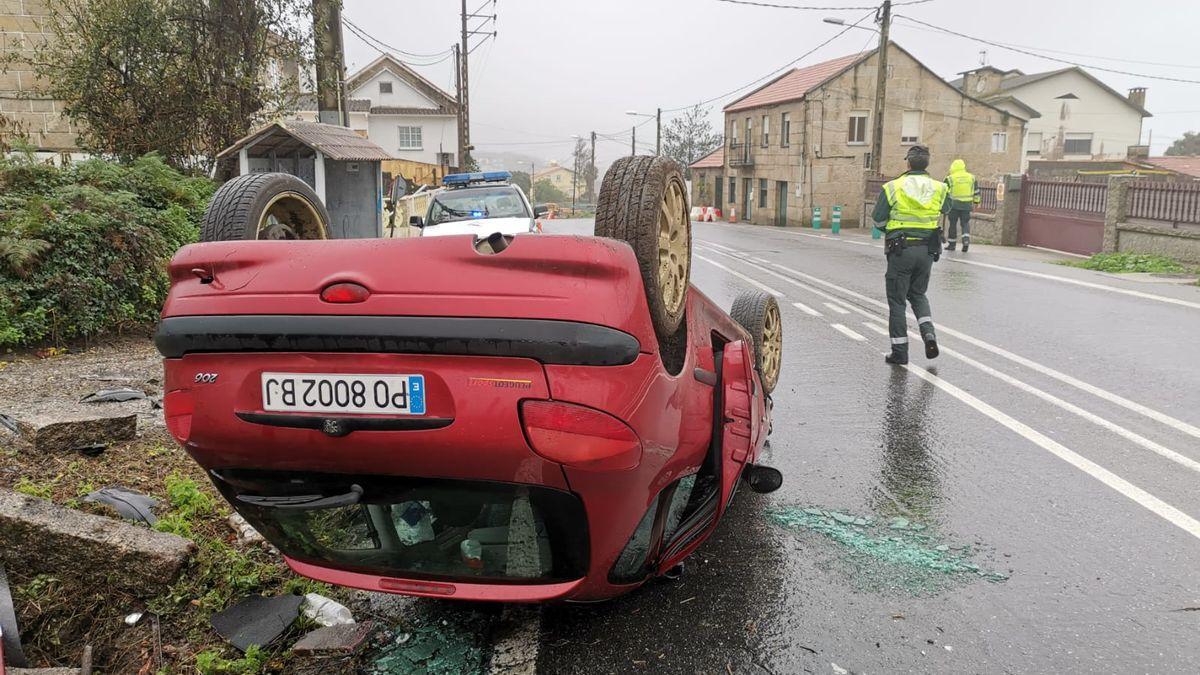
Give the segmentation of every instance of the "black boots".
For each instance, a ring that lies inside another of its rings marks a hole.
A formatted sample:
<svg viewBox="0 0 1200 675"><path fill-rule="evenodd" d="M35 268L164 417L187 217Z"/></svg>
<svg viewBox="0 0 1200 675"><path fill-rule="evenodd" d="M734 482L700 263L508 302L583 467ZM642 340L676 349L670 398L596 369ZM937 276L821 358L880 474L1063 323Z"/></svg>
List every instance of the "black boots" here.
<svg viewBox="0 0 1200 675"><path fill-rule="evenodd" d="M929 337L924 340L926 357L929 359L935 359L939 354L939 349L935 337ZM965 245L964 250L965 252Z"/></svg>
<svg viewBox="0 0 1200 675"><path fill-rule="evenodd" d="M908 364L908 359L907 355L903 355L893 351L893 352L885 356L885 362L892 365L904 365Z"/></svg>

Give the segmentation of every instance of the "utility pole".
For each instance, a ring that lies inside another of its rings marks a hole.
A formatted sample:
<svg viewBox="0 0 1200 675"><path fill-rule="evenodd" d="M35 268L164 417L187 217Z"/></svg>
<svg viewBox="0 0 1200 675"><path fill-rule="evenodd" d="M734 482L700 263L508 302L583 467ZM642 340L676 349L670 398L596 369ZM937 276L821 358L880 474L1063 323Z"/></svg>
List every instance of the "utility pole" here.
<svg viewBox="0 0 1200 675"><path fill-rule="evenodd" d="M661 118L662 112L661 108L656 108L656 156L661 156Z"/></svg>
<svg viewBox="0 0 1200 675"><path fill-rule="evenodd" d="M882 174L882 156L884 125L884 116L886 101L887 61L890 21L891 0L884 0L878 18L881 25L879 46L877 52L877 75L873 131L872 140L871 168L875 174Z"/></svg>
<svg viewBox="0 0 1200 675"><path fill-rule="evenodd" d="M632 128L631 145L631 155L636 155L636 130L637 126L635 124Z"/></svg>
<svg viewBox="0 0 1200 675"><path fill-rule="evenodd" d="M497 14L488 15L468 12L466 0L461 0L461 45L459 49L459 73L460 121L459 125L460 151L459 161L461 169L471 165L470 120L469 81L469 54L474 48L469 46L470 36L477 35L496 37L497 33L494 29L490 31L479 30L490 22L494 24ZM473 30L468 28L468 20L474 18L485 19ZM486 0L479 10L488 5ZM476 43L475 47L481 45L483 41ZM495 0L492 1L494 12Z"/></svg>
<svg viewBox="0 0 1200 675"><path fill-rule="evenodd" d="M458 129L456 158L458 167L462 167L468 141L465 135L465 117L464 92L462 82L462 54L460 46L456 43L453 47L454 55L457 111L457 125Z"/></svg>
<svg viewBox="0 0 1200 675"><path fill-rule="evenodd" d="M588 196L595 202L595 189L596 171L595 160L596 132L592 131L590 135L591 148L590 153L590 162L589 179L587 185Z"/></svg>
<svg viewBox="0 0 1200 675"><path fill-rule="evenodd" d="M318 122L349 127L348 113L344 81L345 75L342 37L341 0L312 0L313 28L318 109Z"/></svg>

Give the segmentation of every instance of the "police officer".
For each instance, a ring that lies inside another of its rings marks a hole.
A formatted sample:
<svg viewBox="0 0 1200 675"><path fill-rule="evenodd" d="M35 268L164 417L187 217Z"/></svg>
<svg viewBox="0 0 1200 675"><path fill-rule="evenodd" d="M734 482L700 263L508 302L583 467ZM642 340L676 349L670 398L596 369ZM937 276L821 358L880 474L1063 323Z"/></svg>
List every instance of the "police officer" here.
<svg viewBox="0 0 1200 675"><path fill-rule="evenodd" d="M947 250L955 251L959 223L961 223L962 235L962 252L967 252L970 244L969 221L973 206L980 203L981 197L975 176L966 170L965 163L962 159L955 159L950 166L950 171L944 182L949 187L950 207L947 215L948 227Z"/></svg>
<svg viewBox="0 0 1200 675"><path fill-rule="evenodd" d="M912 306L925 347L926 357L932 359L938 355L938 346L926 293L932 265L940 256L941 246L938 219L949 209L947 184L930 177L926 171L930 159L928 147L914 144L905 156L910 171L884 184L872 215L877 225L885 228L885 252L887 261L886 290L889 307L889 332L892 350L885 360L888 364L902 365L908 363L908 339L905 313L906 301Z"/></svg>

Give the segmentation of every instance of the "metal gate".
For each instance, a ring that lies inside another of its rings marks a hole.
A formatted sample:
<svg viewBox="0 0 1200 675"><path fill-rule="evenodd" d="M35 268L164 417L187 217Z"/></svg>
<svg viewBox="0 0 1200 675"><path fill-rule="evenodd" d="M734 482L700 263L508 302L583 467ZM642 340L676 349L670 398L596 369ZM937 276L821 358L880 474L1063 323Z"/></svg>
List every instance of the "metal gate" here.
<svg viewBox="0 0 1200 675"><path fill-rule="evenodd" d="M1088 255L1100 252L1102 248L1107 194L1107 184L1099 184L1033 180L1026 177L1023 185L1019 216L1018 244Z"/></svg>

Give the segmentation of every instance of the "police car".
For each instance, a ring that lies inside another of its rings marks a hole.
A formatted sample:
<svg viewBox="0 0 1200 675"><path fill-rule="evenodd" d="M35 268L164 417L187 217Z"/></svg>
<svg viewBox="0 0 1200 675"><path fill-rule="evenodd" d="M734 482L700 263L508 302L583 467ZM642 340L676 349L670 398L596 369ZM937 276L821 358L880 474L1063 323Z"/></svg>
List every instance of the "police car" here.
<svg viewBox="0 0 1200 675"><path fill-rule="evenodd" d="M425 216L410 216L410 225L421 229L421 236L437 236L470 234L483 239L495 233L506 235L540 232L540 225L536 219L545 215L545 207L534 208L519 187L511 182L511 173L504 171L451 174L443 178L444 189L437 191L432 196Z"/></svg>

